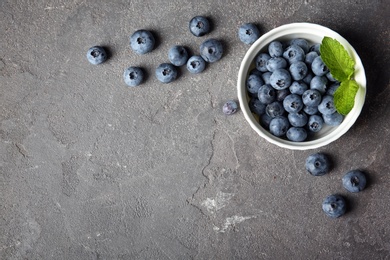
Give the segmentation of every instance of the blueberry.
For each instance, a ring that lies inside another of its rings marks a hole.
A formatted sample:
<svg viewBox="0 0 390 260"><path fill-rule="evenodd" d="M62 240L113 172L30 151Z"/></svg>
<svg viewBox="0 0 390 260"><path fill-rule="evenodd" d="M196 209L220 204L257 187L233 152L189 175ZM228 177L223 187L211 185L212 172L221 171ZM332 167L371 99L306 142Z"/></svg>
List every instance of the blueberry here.
<svg viewBox="0 0 390 260"><path fill-rule="evenodd" d="M335 108L333 96L327 95L326 95L322 97L322 101L321 102L318 106L318 111L324 115L329 115L334 113L335 111L336 113L336 108Z"/></svg>
<svg viewBox="0 0 390 260"><path fill-rule="evenodd" d="M259 76L256 74L250 74L246 81L246 88L250 96L257 96L258 94L258 92L261 86L264 85L264 82L261 76Z"/></svg>
<svg viewBox="0 0 390 260"><path fill-rule="evenodd" d="M256 56L255 60L255 64L257 69L262 72L266 72L268 71L266 65L268 60L271 58L269 54L265 53L260 53Z"/></svg>
<svg viewBox="0 0 390 260"><path fill-rule="evenodd" d="M272 57L281 57L283 54L283 44L281 42L277 41L274 41L269 44L268 49L269 55Z"/></svg>
<svg viewBox="0 0 390 260"><path fill-rule="evenodd" d="M270 133L274 135L275 136L280 137L286 134L289 128L289 122L287 118L283 116L277 116L270 121L269 128Z"/></svg>
<svg viewBox="0 0 390 260"><path fill-rule="evenodd" d="M333 126L337 126L341 124L343 120L344 117L336 111L332 114L323 115L324 122L328 125Z"/></svg>
<svg viewBox="0 0 390 260"><path fill-rule="evenodd" d="M130 67L125 70L123 75L124 81L128 86L134 87L139 85L143 82L144 78L144 73L142 69L138 67Z"/></svg>
<svg viewBox="0 0 390 260"><path fill-rule="evenodd" d="M318 106L307 106L305 105L303 109L304 112L308 115L314 115L319 113L318 108Z"/></svg>
<svg viewBox="0 0 390 260"><path fill-rule="evenodd" d="M273 72L278 69L285 69L287 66L287 61L282 57L271 57L266 63L266 67L268 71Z"/></svg>
<svg viewBox="0 0 390 260"><path fill-rule="evenodd" d="M289 141L300 142L305 141L307 137L307 133L305 129L301 127L290 127L286 133L287 139L291 140Z"/></svg>
<svg viewBox="0 0 390 260"><path fill-rule="evenodd" d="M283 54L283 57L287 60L288 60L290 64L300 61L304 61L305 53L303 49L300 46L296 45L289 45L291 46L287 47Z"/></svg>
<svg viewBox="0 0 390 260"><path fill-rule="evenodd" d="M289 113L296 113L300 111L302 109L304 104L303 104L301 96L300 96L296 94L289 94L283 101L283 106L286 112L287 111Z"/></svg>
<svg viewBox="0 0 390 260"><path fill-rule="evenodd" d="M96 46L89 48L89 49L87 53L87 58L90 63L94 65L100 64L107 60L107 56L106 52L103 47L97 46Z"/></svg>
<svg viewBox="0 0 390 260"><path fill-rule="evenodd" d="M276 101L282 101L290 94L291 94L289 90L288 89L284 89L282 90L277 90L276 93Z"/></svg>
<svg viewBox="0 0 390 260"><path fill-rule="evenodd" d="M327 73L326 74L327 79L331 82L337 82L337 81L333 76L330 71Z"/></svg>
<svg viewBox="0 0 390 260"><path fill-rule="evenodd" d="M171 63L176 66L181 66L187 63L188 57L188 53L186 49L182 46L176 45L172 47L171 47L168 52L168 57Z"/></svg>
<svg viewBox="0 0 390 260"><path fill-rule="evenodd" d="M222 109L224 114L229 115L233 114L237 111L238 107L237 103L236 102L232 100L229 100L224 104Z"/></svg>
<svg viewBox="0 0 390 260"><path fill-rule="evenodd" d="M308 129L312 132L319 132L322 128L324 124L324 121L322 117L318 115L310 115L308 119Z"/></svg>
<svg viewBox="0 0 390 260"><path fill-rule="evenodd" d="M261 102L265 104L269 104L275 101L276 97L276 92L274 88L270 85L269 84L265 84L261 86L258 91L258 98Z"/></svg>
<svg viewBox="0 0 390 260"><path fill-rule="evenodd" d="M269 116L265 113L266 114L262 114L260 117L260 125L264 128L268 130L269 130L269 126L271 121L273 118Z"/></svg>
<svg viewBox="0 0 390 260"><path fill-rule="evenodd" d="M305 60L304 60L307 65L310 66L311 69L311 65L314 59L319 56L317 52L313 51L312 51L308 53L307 53L305 57Z"/></svg>
<svg viewBox="0 0 390 260"><path fill-rule="evenodd" d="M324 63L320 55L313 60L313 61L311 65L311 68L314 74L318 76L322 76L328 73L329 71L325 64Z"/></svg>
<svg viewBox="0 0 390 260"><path fill-rule="evenodd" d="M289 72L287 70L283 69L277 69L271 74L270 78L270 82L271 86L278 90L289 88L291 84L291 76Z"/></svg>
<svg viewBox="0 0 390 260"><path fill-rule="evenodd" d="M336 82L334 83L327 88L326 95L330 95L333 96L335 92L338 88L340 85L340 83L338 82Z"/></svg>
<svg viewBox="0 0 390 260"><path fill-rule="evenodd" d="M162 63L157 67L155 71L156 77L158 80L164 83L169 83L173 81L177 78L177 70L175 66L169 63Z"/></svg>
<svg viewBox="0 0 390 260"><path fill-rule="evenodd" d="M307 171L311 174L315 176L321 176L329 172L330 170L330 162L328 158L325 154L321 153L316 153L309 156L308 156L305 163L305 167Z"/></svg>
<svg viewBox="0 0 390 260"><path fill-rule="evenodd" d="M308 73L308 69L305 63L301 61L297 61L299 62L295 62L290 65L289 70L291 74L291 76L294 80L299 81L297 80L302 80L307 74Z"/></svg>
<svg viewBox="0 0 390 260"><path fill-rule="evenodd" d="M321 44L319 43L317 43L313 45L309 48L309 52L315 51L313 52L316 52L319 56L320 54L320 46Z"/></svg>
<svg viewBox="0 0 390 260"><path fill-rule="evenodd" d="M206 17L202 16L196 16L192 18L189 23L189 29L192 34L197 37L200 37L210 32L211 29L209 20Z"/></svg>
<svg viewBox="0 0 390 260"><path fill-rule="evenodd" d="M337 195L332 195L328 196L323 200L322 204L322 208L325 214L330 217L333 218L337 218L345 214L346 210L346 202L344 198L340 195L335 194Z"/></svg>
<svg viewBox="0 0 390 260"><path fill-rule="evenodd" d="M328 82L326 77L324 76L314 76L310 82L310 89L313 89L318 90L321 94L325 94L326 92L327 84Z"/></svg>
<svg viewBox="0 0 390 260"><path fill-rule="evenodd" d="M201 56L194 55L188 59L187 64L186 66L188 71L194 74L200 73L203 72L206 66L206 62L204 60Z"/></svg>
<svg viewBox="0 0 390 260"><path fill-rule="evenodd" d="M241 25L238 31L238 35L240 40L244 43L247 44L251 44L255 42L260 36L260 32L258 28L254 24L250 23L246 23L242 25Z"/></svg>
<svg viewBox="0 0 390 260"><path fill-rule="evenodd" d="M300 38L295 38L290 41L290 45L297 45L303 49L304 53L308 53L310 48L308 41L304 39Z"/></svg>
<svg viewBox="0 0 390 260"><path fill-rule="evenodd" d="M273 118L279 116L283 115L285 111L281 102L275 101L266 106L266 114L271 117Z"/></svg>
<svg viewBox="0 0 390 260"><path fill-rule="evenodd" d="M248 104L251 111L251 112L256 114L259 115L265 114L265 111L266 105L261 102L258 98L254 97L252 97L249 102Z"/></svg>
<svg viewBox="0 0 390 260"><path fill-rule="evenodd" d="M322 97L320 92L318 90L312 89L307 89L302 95L302 99L303 103L307 106L314 107L319 105Z"/></svg>
<svg viewBox="0 0 390 260"><path fill-rule="evenodd" d="M365 188L366 184L366 178L365 174L362 171L358 170L352 170L345 174L342 179L342 183L345 189L347 189L349 191L354 193L362 191Z"/></svg>
<svg viewBox="0 0 390 260"><path fill-rule="evenodd" d="M250 75L254 74L259 76L262 77L263 75L263 73L258 70L256 69L258 68L254 68L250 71L249 75Z"/></svg>
<svg viewBox="0 0 390 260"><path fill-rule="evenodd" d="M130 40L130 45L133 50L137 53L140 54L144 54L149 52L153 50L155 43L155 39L153 35L150 31L144 30L137 30L131 35Z"/></svg>
<svg viewBox="0 0 390 260"><path fill-rule="evenodd" d="M211 63L220 60L223 54L223 47L222 43L218 40L214 39L206 39L200 46L200 54L203 59L207 62Z"/></svg>
<svg viewBox="0 0 390 260"><path fill-rule="evenodd" d="M309 85L311 81L314 76L312 72L309 70L308 71L308 72L306 76L304 77L302 81L307 84Z"/></svg>
<svg viewBox="0 0 390 260"><path fill-rule="evenodd" d="M308 90L308 88L307 84L302 81L294 81L289 88L289 90L292 94L296 94L301 95L307 90Z"/></svg>
<svg viewBox="0 0 390 260"><path fill-rule="evenodd" d="M296 113L289 113L288 115L288 119L291 125L295 127L302 127L306 125L308 121L308 117L307 114L301 111L300 111Z"/></svg>
<svg viewBox="0 0 390 260"><path fill-rule="evenodd" d="M264 72L262 75L262 78L265 84L270 84L270 77L272 74L271 72L267 71L268 72Z"/></svg>

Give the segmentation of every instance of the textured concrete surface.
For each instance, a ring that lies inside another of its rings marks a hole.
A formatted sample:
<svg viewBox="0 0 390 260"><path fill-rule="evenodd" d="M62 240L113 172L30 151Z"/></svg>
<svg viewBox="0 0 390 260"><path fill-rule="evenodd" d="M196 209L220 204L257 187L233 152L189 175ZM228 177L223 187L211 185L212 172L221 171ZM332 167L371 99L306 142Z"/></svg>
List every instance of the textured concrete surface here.
<svg viewBox="0 0 390 260"><path fill-rule="evenodd" d="M1 0L0 9L0 259L390 259L390 241L389 118L389 23L389 0L367 0L213 1L45 1ZM337 31L353 45L361 57L366 70L368 82L367 100L361 116L349 132L339 140L321 149L309 151L292 151L279 148L264 141L250 128L241 112L226 117L221 113L223 101L236 98L236 80L240 61L248 48L237 39L236 30L243 22L256 22L263 33L283 24L299 21L319 23ZM208 37L221 38L227 51L218 63L209 65L204 73L192 76L183 68L178 80L168 85L160 84L152 72L159 63L167 61L167 51L173 44L183 44L197 54L199 44ZM131 33L140 28L152 30L159 44L152 53L140 57L130 50L128 40ZM330 174L318 178L308 175L304 169L304 160L310 154L319 151L329 154L335 165ZM338 219L329 219L321 211L322 198L332 193L345 194L350 206L346 215ZM342 188L341 177L346 171L358 168L369 174L369 186L361 194L349 194ZM147 82L138 88L127 88L122 79L123 70L130 65L144 66L148 74ZM213 23L213 32L202 38L192 37L187 28L188 21L195 15L207 15ZM86 50L93 45L102 45L109 49L111 58L104 64L95 67L86 61Z"/></svg>

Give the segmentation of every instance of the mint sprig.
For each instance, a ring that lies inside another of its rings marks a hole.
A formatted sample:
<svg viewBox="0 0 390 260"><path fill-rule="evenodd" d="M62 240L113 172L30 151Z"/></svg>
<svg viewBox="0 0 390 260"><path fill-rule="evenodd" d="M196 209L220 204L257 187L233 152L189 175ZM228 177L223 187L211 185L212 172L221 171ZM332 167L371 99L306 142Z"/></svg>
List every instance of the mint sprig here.
<svg viewBox="0 0 390 260"><path fill-rule="evenodd" d="M330 71L331 75L340 82L340 87L335 91L334 96L334 102L336 109L339 113L343 115L347 115L352 109L354 105L355 99L356 94L359 88L358 84L353 78L355 70L355 62L350 56L342 44L335 39L330 38L325 36L322 41L320 48L321 57L323 61Z"/></svg>

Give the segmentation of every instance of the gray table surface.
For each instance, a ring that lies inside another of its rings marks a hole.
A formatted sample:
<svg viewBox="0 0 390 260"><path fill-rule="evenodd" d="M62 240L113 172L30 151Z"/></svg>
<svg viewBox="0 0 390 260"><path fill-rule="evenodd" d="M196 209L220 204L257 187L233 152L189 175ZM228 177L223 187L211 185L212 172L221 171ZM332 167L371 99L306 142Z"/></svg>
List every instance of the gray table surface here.
<svg viewBox="0 0 390 260"><path fill-rule="evenodd" d="M389 104L389 28L390 4L388 0L325 1L303 0L277 1L89 1L83 0L61 1L25 1L1 0L0 8L0 259L390 259ZM222 115L221 106L227 99L237 99L236 82L240 62L249 47L238 40L237 27L246 22L256 23L263 33L281 25L293 22L308 22L321 24L338 32L355 47L365 66L367 78L367 98L361 116L346 135L326 147L309 151L293 151L279 148L260 138L248 125L241 111L231 116ZM202 40L213 37L224 41L225 54L219 62L208 65L204 73L194 76L181 67L179 79L170 84L161 84L154 76L154 68L160 63L168 61L167 51L174 44L186 45L195 55ZM149 29L156 35L158 45L154 51L140 57L129 48L129 36L137 29ZM313 152L325 152L331 157L335 164L330 174L320 177L309 176L304 169L305 158ZM349 202L348 214L338 219L329 219L321 210L322 198L333 193L343 194ZM369 176L368 188L359 194L350 194L342 188L341 179L343 174L352 169L363 169ZM127 88L122 79L124 69L132 65L143 66L148 74L146 82L138 88ZM209 35L197 39L188 32L188 22L194 15L205 15L212 21L213 29ZM86 60L86 50L93 45L103 45L110 51L110 59L102 65L93 66Z"/></svg>

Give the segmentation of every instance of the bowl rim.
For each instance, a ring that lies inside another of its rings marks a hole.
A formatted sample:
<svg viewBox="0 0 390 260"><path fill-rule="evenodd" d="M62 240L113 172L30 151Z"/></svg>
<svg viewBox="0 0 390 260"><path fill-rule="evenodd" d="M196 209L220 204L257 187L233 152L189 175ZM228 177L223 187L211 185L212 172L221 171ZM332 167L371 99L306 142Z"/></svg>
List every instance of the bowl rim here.
<svg viewBox="0 0 390 260"><path fill-rule="evenodd" d="M292 23L279 26L262 35L257 41L253 43L246 53L241 63L238 74L237 87L238 99L245 118L256 132L267 141L280 147L295 150L304 150L320 148L336 140L346 133L353 125L359 116L364 105L366 93L366 78L364 68L360 58L355 50L349 42L338 33L324 26L318 24L302 22ZM336 39L340 42L355 61L355 70L354 79L361 85L355 98L355 104L351 112L345 116L342 124L336 127L328 134L317 139L301 142L295 142L287 140L274 136L265 129L260 126L249 108L246 88L245 84L249 69L256 55L272 41L283 38L305 38L301 35L313 35L316 37L322 37L327 36Z"/></svg>

